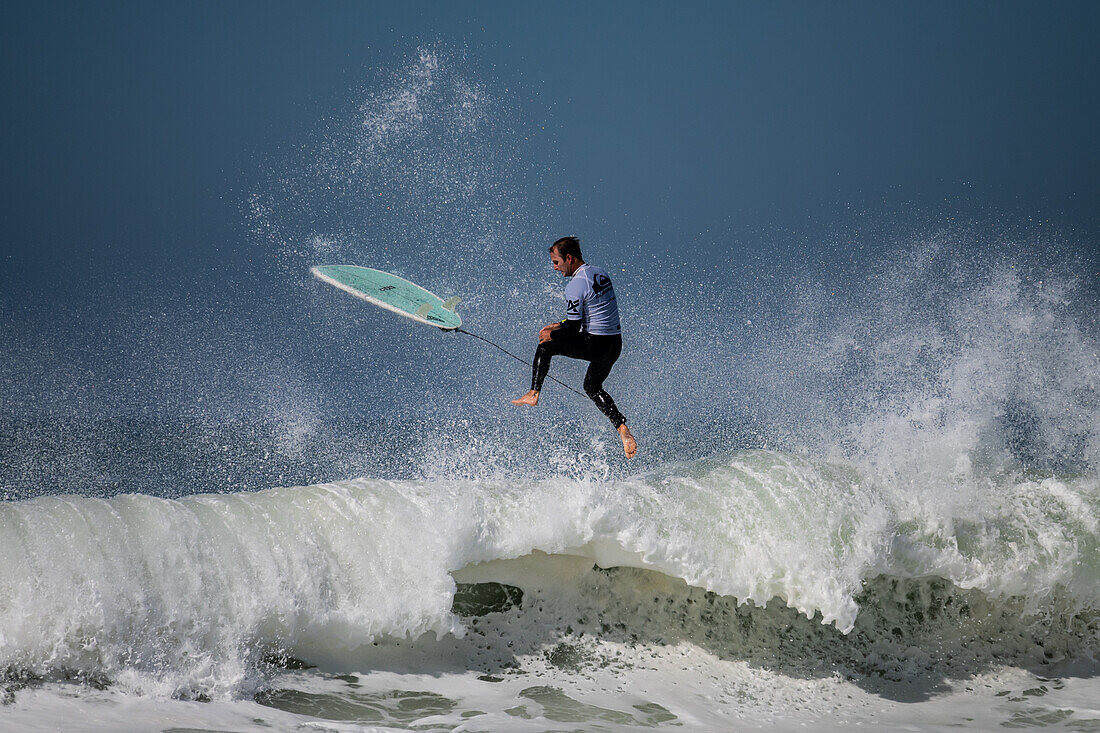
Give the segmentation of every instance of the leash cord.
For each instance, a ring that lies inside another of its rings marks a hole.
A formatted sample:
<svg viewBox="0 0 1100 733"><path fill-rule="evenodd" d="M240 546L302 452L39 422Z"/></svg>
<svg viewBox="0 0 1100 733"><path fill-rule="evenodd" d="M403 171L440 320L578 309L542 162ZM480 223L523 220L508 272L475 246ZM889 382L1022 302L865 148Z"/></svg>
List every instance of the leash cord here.
<svg viewBox="0 0 1100 733"><path fill-rule="evenodd" d="M492 346L520 362L528 366L533 366L532 363L516 355L493 342L479 335L462 328L454 329L455 332L463 333L482 341ZM578 395L587 399L586 395L552 376L547 375L547 378L573 392Z"/></svg>

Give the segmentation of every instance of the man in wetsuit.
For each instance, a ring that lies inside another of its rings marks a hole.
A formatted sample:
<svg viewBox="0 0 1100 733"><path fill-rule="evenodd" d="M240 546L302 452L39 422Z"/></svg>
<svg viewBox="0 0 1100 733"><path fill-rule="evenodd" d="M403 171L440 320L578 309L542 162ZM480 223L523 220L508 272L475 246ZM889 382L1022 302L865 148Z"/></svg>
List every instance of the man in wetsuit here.
<svg viewBox="0 0 1100 733"><path fill-rule="evenodd" d="M549 249L553 268L571 279L566 287L566 318L541 329L533 365L531 390L523 396L511 401L517 405L537 405L542 384L549 370L551 357L558 354L590 362L583 384L585 392L611 421L620 435L626 457L631 458L636 454L637 444L610 395L603 388L603 383L622 350L621 329L615 292L609 276L603 269L588 264L583 261L577 237L565 237L556 241Z"/></svg>

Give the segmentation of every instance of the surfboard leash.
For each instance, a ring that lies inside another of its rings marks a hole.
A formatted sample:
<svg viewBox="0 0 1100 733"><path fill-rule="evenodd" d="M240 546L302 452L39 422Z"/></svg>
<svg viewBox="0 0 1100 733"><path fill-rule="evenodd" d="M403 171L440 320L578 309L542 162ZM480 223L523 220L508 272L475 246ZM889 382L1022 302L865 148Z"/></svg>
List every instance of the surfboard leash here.
<svg viewBox="0 0 1100 733"><path fill-rule="evenodd" d="M532 363L516 355L493 342L479 335L462 328L457 328L452 331L466 334L484 342L492 346L520 362L530 367L533 367ZM586 399L588 399L586 395L565 383L548 374L547 378L565 388Z"/></svg>

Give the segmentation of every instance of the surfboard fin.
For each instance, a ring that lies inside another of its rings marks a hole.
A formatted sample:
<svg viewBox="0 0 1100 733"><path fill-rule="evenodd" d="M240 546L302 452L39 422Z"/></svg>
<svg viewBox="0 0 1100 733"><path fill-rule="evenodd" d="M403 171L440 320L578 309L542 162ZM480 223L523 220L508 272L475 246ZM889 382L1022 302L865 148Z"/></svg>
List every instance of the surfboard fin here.
<svg viewBox="0 0 1100 733"><path fill-rule="evenodd" d="M461 298L457 296L452 296L446 300L443 304L443 308L449 311L454 312L457 305L461 302Z"/></svg>
<svg viewBox="0 0 1100 733"><path fill-rule="evenodd" d="M425 318L435 305L431 303L425 303L418 307L416 311L416 315L422 318Z"/></svg>

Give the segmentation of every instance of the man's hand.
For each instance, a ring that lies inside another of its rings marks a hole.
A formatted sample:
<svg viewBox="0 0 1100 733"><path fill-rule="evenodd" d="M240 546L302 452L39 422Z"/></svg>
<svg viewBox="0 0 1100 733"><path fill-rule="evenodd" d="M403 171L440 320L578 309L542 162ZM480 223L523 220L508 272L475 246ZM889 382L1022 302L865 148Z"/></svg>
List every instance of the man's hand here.
<svg viewBox="0 0 1100 733"><path fill-rule="evenodd" d="M540 344L548 342L551 338L552 332L560 327L560 323L553 323L544 327L540 330L538 339Z"/></svg>

